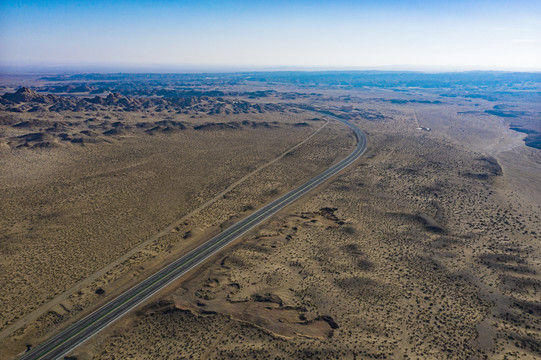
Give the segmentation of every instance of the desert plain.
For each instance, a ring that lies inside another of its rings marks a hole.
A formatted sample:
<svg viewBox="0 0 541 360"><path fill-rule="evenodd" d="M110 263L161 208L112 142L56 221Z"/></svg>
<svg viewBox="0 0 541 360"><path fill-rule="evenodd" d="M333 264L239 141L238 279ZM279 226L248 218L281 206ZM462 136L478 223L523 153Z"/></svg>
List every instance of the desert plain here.
<svg viewBox="0 0 541 360"><path fill-rule="evenodd" d="M355 137L336 117L348 120L368 135L368 150L359 161L256 228L68 354L69 359L234 359L533 359L541 357L541 155L537 136L541 133L540 80L519 75L478 74L462 77L400 75L390 76L359 73L337 74L265 74L183 75L101 75L10 77L2 78L0 110L0 279L1 287L0 358L13 359L52 336L264 204L303 183L346 156L355 147Z"/></svg>

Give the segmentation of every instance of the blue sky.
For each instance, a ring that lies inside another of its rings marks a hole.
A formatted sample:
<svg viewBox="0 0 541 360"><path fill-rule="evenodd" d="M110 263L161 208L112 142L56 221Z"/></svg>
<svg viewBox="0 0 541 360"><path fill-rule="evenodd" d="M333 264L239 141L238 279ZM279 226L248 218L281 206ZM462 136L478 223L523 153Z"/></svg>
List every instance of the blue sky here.
<svg viewBox="0 0 541 360"><path fill-rule="evenodd" d="M138 66L211 68L216 67L262 68L280 67L364 68L413 65L422 68L440 67L444 68L541 70L541 0L446 1L407 0L399 1L280 1L135 1L32 1L0 0L0 64L14 66L103 66L134 67Z"/></svg>

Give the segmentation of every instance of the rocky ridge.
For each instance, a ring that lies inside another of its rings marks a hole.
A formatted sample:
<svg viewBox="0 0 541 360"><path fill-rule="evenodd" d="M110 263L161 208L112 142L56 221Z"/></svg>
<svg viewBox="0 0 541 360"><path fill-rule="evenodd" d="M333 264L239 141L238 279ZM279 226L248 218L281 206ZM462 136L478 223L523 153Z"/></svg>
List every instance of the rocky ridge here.
<svg viewBox="0 0 541 360"><path fill-rule="evenodd" d="M179 96L167 98L157 97L137 97L125 96L118 93L109 93L106 97L96 96L89 98L80 98L72 96L62 96L51 94L43 95L26 87L22 87L14 93L6 93L0 97L0 111L17 112L58 111L95 111L104 110L133 111L152 110L156 111L171 110L186 114L204 113L209 114L226 114L259 113L280 110L280 106L272 104L254 104L244 101L226 99L219 97L198 96L184 97Z"/></svg>

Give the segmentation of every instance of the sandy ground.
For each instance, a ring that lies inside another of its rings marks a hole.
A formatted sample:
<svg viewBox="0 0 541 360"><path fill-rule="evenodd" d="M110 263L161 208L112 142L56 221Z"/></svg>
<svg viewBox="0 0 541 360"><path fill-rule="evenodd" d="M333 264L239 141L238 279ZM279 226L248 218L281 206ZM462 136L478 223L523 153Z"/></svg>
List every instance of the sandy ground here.
<svg viewBox="0 0 541 360"><path fill-rule="evenodd" d="M282 95L258 100L269 104L311 105L349 119L368 134L369 148L363 160L240 239L234 244L69 354L78 359L194 358L194 359L231 359L231 358L325 359L418 358L418 359L534 359L541 356L540 151L523 146L523 135L509 130L503 118L482 113L494 104L483 99L446 98L417 88L398 93L388 90L309 89L313 96ZM300 146L237 185L183 221L178 221L246 175L274 159L324 125L324 116L290 108L290 111L247 116L277 126L196 131L192 123L227 122L232 117L179 115L188 129L151 137L137 130L80 148L51 138L63 147L42 151L18 148L11 131L4 130L4 154L19 156L15 161L40 173L32 178L14 167L15 157L2 162L12 181L5 191L14 210L4 212L2 228L10 229L1 250L14 256L3 266L18 275L4 278L11 285L3 300L11 311L5 313L5 325L87 278L142 242L148 241L143 249L62 299L41 317L3 340L6 359L23 350L26 343L36 344L170 260L336 161L353 148L353 138L347 129L332 122ZM43 277L23 257L32 257L46 275L55 269L66 275ZM55 185L59 174L79 174L68 185ZM109 229L98 237L79 233L81 228ZM118 227L120 214L133 214L131 225ZM69 224L82 242L74 242L64 233ZM424 102L397 102L389 99L422 99ZM55 204L68 193L65 208ZM99 216L94 204L110 211ZM59 287L29 286L34 281ZM100 188L116 192L95 196ZM304 91L290 86L279 90ZM419 124L432 131L417 130Z"/></svg>
<svg viewBox="0 0 541 360"><path fill-rule="evenodd" d="M54 148L45 151L24 148L7 151L3 161L5 182L10 185L4 188L3 227L8 229L2 251L11 256L3 258L4 278L3 308L5 345L15 350L23 343L35 343L55 329L79 317L174 258L194 247L229 223L289 189L339 159L354 144L352 136L341 123L307 120L306 114L272 114L273 127L195 131L189 129L165 135L126 134L103 146L91 145ZM206 118L198 123L236 121L236 117ZM255 115L250 118L263 124L269 115ZM309 160L298 166L298 157ZM98 289L105 290L105 294L95 294Z"/></svg>
<svg viewBox="0 0 541 360"><path fill-rule="evenodd" d="M431 126L432 132L417 130L411 106L382 104L372 101L357 105L384 115L384 119L372 120L359 118L353 121L369 134L369 151L361 162L314 193L287 209L159 296L73 352L78 359L104 358L196 358L200 359L261 358L416 358L431 359L538 358L541 354L541 329L540 308L539 203L533 195L527 203L528 183L539 194L537 153L524 147L519 136L509 131L499 119L489 116L476 121L457 113L457 105L420 105L415 108L422 126ZM524 172L517 173L512 166L524 168Z"/></svg>

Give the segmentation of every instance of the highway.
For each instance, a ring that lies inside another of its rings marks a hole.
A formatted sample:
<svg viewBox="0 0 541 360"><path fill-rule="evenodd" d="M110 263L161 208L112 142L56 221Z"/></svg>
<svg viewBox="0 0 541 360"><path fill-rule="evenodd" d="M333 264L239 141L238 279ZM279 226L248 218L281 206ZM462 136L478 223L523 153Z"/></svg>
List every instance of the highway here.
<svg viewBox="0 0 541 360"><path fill-rule="evenodd" d="M112 300L105 305L69 327L64 331L22 355L19 359L56 359L60 358L128 312L160 290L180 277L265 220L344 169L357 160L366 150L367 142L365 134L353 125L342 119L334 117L333 118L347 125L354 133L357 140L357 146L347 157L300 186L278 198L230 227L200 246L162 269Z"/></svg>

